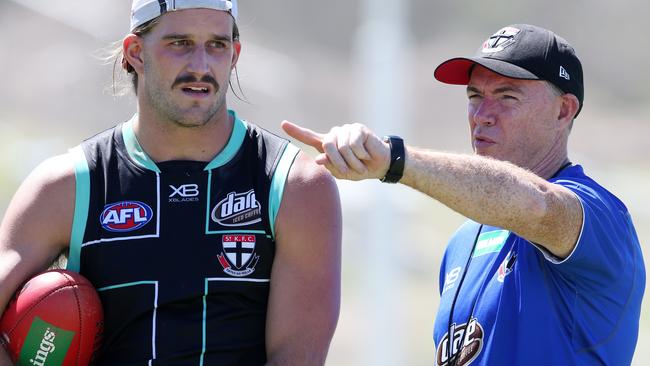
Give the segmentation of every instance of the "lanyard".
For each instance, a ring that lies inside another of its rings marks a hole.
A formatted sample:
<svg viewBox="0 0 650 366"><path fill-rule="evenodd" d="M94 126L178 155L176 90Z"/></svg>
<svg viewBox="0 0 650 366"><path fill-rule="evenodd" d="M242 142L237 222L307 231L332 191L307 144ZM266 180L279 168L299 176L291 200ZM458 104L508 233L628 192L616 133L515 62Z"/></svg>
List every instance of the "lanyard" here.
<svg viewBox="0 0 650 366"><path fill-rule="evenodd" d="M472 320L474 311L479 298L485 286L485 284L480 288L478 293L474 300L461 337L460 340L460 346L456 354L452 354L454 341L455 327L455 323L453 323L453 316L457 299L469 268L479 238L484 225L480 224L475 237L462 275L454 296L451 306L447 329L448 333L447 343L448 365L451 366L455 366L458 362L464 346L464 339L469 325ZM561 166L553 175L550 179L557 177L564 169L572 165L570 161Z"/></svg>

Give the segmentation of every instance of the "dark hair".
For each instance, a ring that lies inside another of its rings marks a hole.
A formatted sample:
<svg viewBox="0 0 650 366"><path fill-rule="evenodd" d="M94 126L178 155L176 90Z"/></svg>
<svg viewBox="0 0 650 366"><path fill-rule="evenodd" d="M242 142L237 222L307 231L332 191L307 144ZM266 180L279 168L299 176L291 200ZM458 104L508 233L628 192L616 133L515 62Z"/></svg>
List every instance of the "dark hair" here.
<svg viewBox="0 0 650 366"><path fill-rule="evenodd" d="M138 83L138 75L133 67L127 61L123 53L122 41L115 41L112 45L108 58L113 64L113 83L112 87L114 95L125 95L128 89L126 85L119 85L119 92L118 89L118 84L121 84L116 76L118 72L118 68L125 70L128 75L130 75L132 91L137 95ZM160 17L158 17L135 28L131 33L137 35L135 36L143 37L150 33L160 21ZM233 22L232 36L234 41L238 41L240 38L240 33L236 22ZM235 72L239 91L244 95L239 79L238 73L235 66ZM243 100L235 91L232 84L232 81L229 82L230 87L236 97Z"/></svg>

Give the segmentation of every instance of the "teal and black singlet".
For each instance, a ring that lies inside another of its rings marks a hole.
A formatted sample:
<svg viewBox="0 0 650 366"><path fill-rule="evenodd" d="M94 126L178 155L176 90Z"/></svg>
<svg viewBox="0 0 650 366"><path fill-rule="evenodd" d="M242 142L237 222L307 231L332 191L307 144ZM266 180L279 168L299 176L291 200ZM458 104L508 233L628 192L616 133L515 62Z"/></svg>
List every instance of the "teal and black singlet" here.
<svg viewBox="0 0 650 366"><path fill-rule="evenodd" d="M261 365L266 362L265 329L271 270L275 254L274 226L288 172L298 152L294 145L254 125L241 120L231 111L235 121L231 138L223 150L212 162L176 161L154 163L141 148L133 131L132 120L93 137L70 151L75 158L76 200L68 268L86 276L98 289L105 311L105 330L101 352L95 365Z"/></svg>

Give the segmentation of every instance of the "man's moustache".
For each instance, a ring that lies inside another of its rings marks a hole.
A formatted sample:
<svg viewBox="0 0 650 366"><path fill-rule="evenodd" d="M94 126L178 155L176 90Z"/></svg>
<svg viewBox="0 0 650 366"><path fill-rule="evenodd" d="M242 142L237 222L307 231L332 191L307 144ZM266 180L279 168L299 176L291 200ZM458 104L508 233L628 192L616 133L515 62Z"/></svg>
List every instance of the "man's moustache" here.
<svg viewBox="0 0 650 366"><path fill-rule="evenodd" d="M181 84L190 83L194 83L198 82L211 84L214 88L215 92L220 88L218 83L212 76L208 75L203 76L200 80L194 76L190 75L185 75L177 78L172 85L172 89L176 87Z"/></svg>

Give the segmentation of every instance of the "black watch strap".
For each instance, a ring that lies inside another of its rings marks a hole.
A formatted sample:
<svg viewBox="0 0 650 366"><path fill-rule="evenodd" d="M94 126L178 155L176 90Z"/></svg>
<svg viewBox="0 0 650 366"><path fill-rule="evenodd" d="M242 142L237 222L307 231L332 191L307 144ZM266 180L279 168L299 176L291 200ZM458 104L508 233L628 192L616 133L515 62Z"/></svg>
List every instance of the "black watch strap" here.
<svg viewBox="0 0 650 366"><path fill-rule="evenodd" d="M390 148L391 158L389 168L384 178L381 179L381 182L388 183L397 183L402 178L405 165L405 149L403 139L397 136L391 135L384 137L384 141L389 143Z"/></svg>

